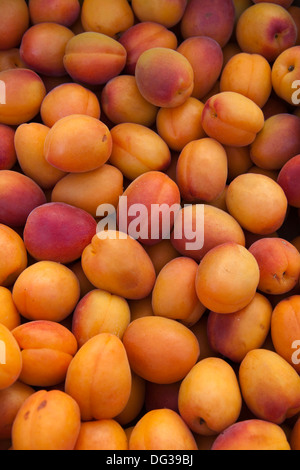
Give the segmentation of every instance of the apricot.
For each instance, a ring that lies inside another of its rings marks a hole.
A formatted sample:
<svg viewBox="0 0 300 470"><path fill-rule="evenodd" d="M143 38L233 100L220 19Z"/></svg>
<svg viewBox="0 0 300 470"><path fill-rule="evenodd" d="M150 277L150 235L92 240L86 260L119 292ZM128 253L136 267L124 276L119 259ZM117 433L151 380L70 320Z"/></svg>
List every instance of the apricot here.
<svg viewBox="0 0 300 470"><path fill-rule="evenodd" d="M5 87L5 95L1 94L1 100L0 123L3 124L15 126L32 120L40 111L41 104L46 94L45 86L41 78L32 70L20 68L18 68L1 71L0 73L0 85Z"/></svg>
<svg viewBox="0 0 300 470"><path fill-rule="evenodd" d="M29 28L23 36L20 48L20 56L27 66L39 74L44 74L48 76L64 76L66 72L63 61L66 45L75 34L68 28L56 23L40 23Z"/></svg>
<svg viewBox="0 0 300 470"><path fill-rule="evenodd" d="M265 105L270 96L272 90L271 67L268 61L262 56L258 54L239 53L232 57L223 70L220 81L220 86L221 92L229 91L239 93L251 99L261 108Z"/></svg>
<svg viewBox="0 0 300 470"><path fill-rule="evenodd" d="M178 185L183 199L187 202L195 202L199 201L208 202L212 201L219 197L224 190L226 185L228 174L228 166L227 155L225 149L217 140L210 138L202 138L204 139L194 140L186 145L180 154L177 164L176 172Z"/></svg>
<svg viewBox="0 0 300 470"><path fill-rule="evenodd" d="M259 419L265 420L280 425L287 419L292 417L298 414L300 409L300 378L298 374L288 362L275 352L263 349L256 349L249 352L241 363L239 371L239 381L243 398L250 411Z"/></svg>
<svg viewBox="0 0 300 470"><path fill-rule="evenodd" d="M239 223L229 214L222 209L206 204L202 206L194 203L193 205L184 207L179 213L175 220L174 227L171 238L171 242L173 246L181 255L190 257L199 262L211 249L221 244L228 242L233 242L245 246L245 235ZM204 212L204 220L201 226L201 209L203 206ZM202 234L203 238L199 236Z"/></svg>
<svg viewBox="0 0 300 470"><path fill-rule="evenodd" d="M0 30L0 50L5 50L13 48L18 47L21 41L23 35L27 29L30 21L28 7L25 0L1 0L0 7L0 15L2 20Z"/></svg>
<svg viewBox="0 0 300 470"><path fill-rule="evenodd" d="M277 181L280 186L283 190L288 200L289 205L300 209L300 197L299 184L296 182L299 181L300 167L300 153L289 160L283 166L280 171L278 177Z"/></svg>
<svg viewBox="0 0 300 470"><path fill-rule="evenodd" d="M137 423L131 433L129 441L129 450L180 450L193 451L197 450L197 447L194 436L179 414L169 409L160 409L147 412ZM172 429L172 433L170 433L170 429Z"/></svg>
<svg viewBox="0 0 300 470"><path fill-rule="evenodd" d="M134 320L127 328L123 337L123 341L131 368L138 375L148 381L160 384L168 384L177 382L183 379L197 361L199 356L200 350L198 342L195 336L187 327L172 319L156 316L150 316Z"/></svg>
<svg viewBox="0 0 300 470"><path fill-rule="evenodd" d="M20 349L18 344L10 330L7 327L0 323L0 351L1 355L0 360L0 390L3 390L11 386L18 380L21 373L22 367L22 358Z"/></svg>
<svg viewBox="0 0 300 470"><path fill-rule="evenodd" d="M40 261L47 260L65 264L70 263L80 258L84 249L89 245L96 232L97 225L95 219L89 214L81 209L62 203L52 202L41 206L33 210L27 219L23 234L24 243L28 252L35 260Z"/></svg>
<svg viewBox="0 0 300 470"><path fill-rule="evenodd" d="M121 340L126 329L130 322L130 310L126 300L118 296L113 295L107 292L99 290L93 290L86 295L78 304L73 314L72 327L72 331L76 338L80 347L88 341L92 337L102 333L116 334Z"/></svg>
<svg viewBox="0 0 300 470"><path fill-rule="evenodd" d="M123 123L134 123L150 127L155 123L158 110L157 107L145 100L138 89L135 77L130 75L120 75L110 80L104 87L101 94L101 105L103 110L112 123L116 125Z"/></svg>
<svg viewBox="0 0 300 470"><path fill-rule="evenodd" d="M273 116L266 120L263 128L258 134L251 146L250 155L254 164L264 169L273 170L279 170L292 158L300 153L300 143L298 138L300 130L300 118L294 115L285 113L282 113L277 115Z"/></svg>
<svg viewBox="0 0 300 470"><path fill-rule="evenodd" d="M33 209L44 204L47 201L45 195L41 188L30 178L18 172L10 170L2 170L0 173L0 223L13 227L21 227L25 225L28 216Z"/></svg>
<svg viewBox="0 0 300 470"><path fill-rule="evenodd" d="M33 388L17 380L13 385L5 389L0 391L0 440L11 439L11 435L13 423L19 410L23 404L35 391Z"/></svg>
<svg viewBox="0 0 300 470"><path fill-rule="evenodd" d="M65 173L55 168L46 161L44 154L44 147L45 141L50 129L46 126L39 123L32 122L30 123L22 124L16 129L14 143L18 162L24 174L30 178L43 189L52 189L57 182L65 175Z"/></svg>
<svg viewBox="0 0 300 470"><path fill-rule="evenodd" d="M48 22L56 23L68 27L72 26L76 21L80 14L80 4L78 0L62 0L58 3L54 0L29 0L28 4L31 22L34 24Z"/></svg>
<svg viewBox="0 0 300 470"><path fill-rule="evenodd" d="M250 146L242 147L237 147L225 146L225 150L227 155L228 171L228 177L229 183L234 180L238 176L247 172L252 168L253 164L250 155Z"/></svg>
<svg viewBox="0 0 300 470"><path fill-rule="evenodd" d="M150 21L144 21L137 23L122 33L119 41L125 48L127 52L126 67L125 65L124 72L134 76L137 61L141 54L147 50L154 47L164 47L176 50L178 43L178 39L174 32L171 31L161 24Z"/></svg>
<svg viewBox="0 0 300 470"><path fill-rule="evenodd" d="M179 413L178 408L178 398L181 381L175 383L169 384L157 384L149 382L146 382L145 404L145 408L147 412L154 410L163 409L169 409Z"/></svg>
<svg viewBox="0 0 300 470"><path fill-rule="evenodd" d="M10 290L6 288L1 286L0 289L0 303L1 307L0 314L0 323L5 326L11 331L15 328L19 326L21 322L20 314L17 310L12 298L12 295Z"/></svg>
<svg viewBox="0 0 300 470"><path fill-rule="evenodd" d="M104 451L111 450L124 451L128 450L128 440L124 430L114 419L105 419L101 420L81 423L80 431L74 451Z"/></svg>
<svg viewBox="0 0 300 470"><path fill-rule="evenodd" d="M162 172L156 171L150 171L136 178L127 188L123 194L118 207L117 217L119 230L128 234L142 243L146 245L156 244L166 238L170 238L171 233L176 215L180 207L181 198L179 189L175 182Z"/></svg>
<svg viewBox="0 0 300 470"><path fill-rule="evenodd" d="M211 450L216 451L228 451L235 450L239 451L243 450L248 451L287 451L292 450L284 432L281 427L275 424L262 420L250 419L252 420L241 421L234 424L224 431L221 435L217 437L212 446Z"/></svg>
<svg viewBox="0 0 300 470"><path fill-rule="evenodd" d="M65 327L58 323L50 321L33 321L20 325L11 332L18 343L21 350L22 358L22 369L19 380L26 384L31 386L48 387L60 384L65 380L66 374L70 363L78 348L75 336Z"/></svg>
<svg viewBox="0 0 300 470"><path fill-rule="evenodd" d="M198 264L192 259L183 257L179 257L171 261L160 271L155 284L152 295L152 299L153 311L155 315L180 321L189 326L195 324L202 316L206 309L199 301L196 292L195 285L195 281L198 268ZM178 292L174 298L174 291Z"/></svg>
<svg viewBox="0 0 300 470"><path fill-rule="evenodd" d="M42 390L36 392L32 395L24 402L19 411L13 424L12 435L12 444L14 450L58 450L67 451L74 450L76 442L78 438L81 424L80 411L78 406L74 399L65 393L59 390L48 391Z"/></svg>
<svg viewBox="0 0 300 470"><path fill-rule="evenodd" d="M196 289L199 300L205 307L212 311L222 314L234 313L246 307L254 298L259 282L259 268L255 257L244 247L235 243L225 243L210 250L203 258L199 266L196 278Z"/></svg>
<svg viewBox="0 0 300 470"><path fill-rule="evenodd" d="M130 6L126 0L112 0L108 3L104 0L84 0L81 11L81 19L82 25L85 31L92 31L104 34L110 37L117 39L122 32L128 30L134 23L134 15Z"/></svg>
<svg viewBox="0 0 300 470"><path fill-rule="evenodd" d="M300 313L300 295L295 295L280 301L275 308L272 316L271 333L272 341L276 352L281 356L299 373L300 369L297 357L297 351L295 347L299 341L299 321L298 321Z"/></svg>
<svg viewBox="0 0 300 470"><path fill-rule="evenodd" d="M292 17L284 7L273 3L260 3L251 6L245 10L238 20L236 28L236 39L243 52L261 55L270 62L274 62L279 55L285 50L295 45L297 36L297 27Z"/></svg>
<svg viewBox="0 0 300 470"><path fill-rule="evenodd" d="M101 112L99 101L96 95L88 89L76 83L66 83L56 87L46 95L42 103L40 113L44 124L50 128L59 120L67 116L74 114L85 114L100 120Z"/></svg>
<svg viewBox="0 0 300 470"><path fill-rule="evenodd" d="M17 162L17 157L15 149L14 142L15 131L12 127L0 124L0 170L11 170Z"/></svg>
<svg viewBox="0 0 300 470"><path fill-rule="evenodd" d="M214 312L210 312L208 319L207 330L208 339L211 346L218 353L236 363L241 363L248 352L253 349L257 349L263 346L270 331L273 308L268 299L260 293L256 293L252 301L243 309L235 313L225 315Z"/></svg>
<svg viewBox="0 0 300 470"><path fill-rule="evenodd" d="M254 141L257 134L264 127L264 116L260 108L250 99L239 93L228 91L216 94L206 102L202 116L202 125L204 130L209 137L214 138L223 145L241 147L249 145Z"/></svg>
<svg viewBox="0 0 300 470"><path fill-rule="evenodd" d="M12 286L18 277L27 267L28 261L27 252L23 240L18 233L6 225L0 224L0 251L1 255L0 270L0 285L6 287Z"/></svg>
<svg viewBox="0 0 300 470"><path fill-rule="evenodd" d="M126 63L127 53L125 48L118 42L114 39L104 34L95 32L85 32L80 34L75 35L68 43L65 50L64 63L64 67L73 80L90 85L99 85L104 84L109 80L120 74Z"/></svg>
<svg viewBox="0 0 300 470"><path fill-rule="evenodd" d="M157 114L156 121L157 132L167 144L171 150L181 152L186 145L191 142L205 137L205 134L202 128L202 113L204 106L204 104L195 98L190 97L184 104L175 108L160 108ZM189 126L184 125L189 119Z"/></svg>
<svg viewBox="0 0 300 470"><path fill-rule="evenodd" d="M122 342L117 336L107 333L101 333L88 340L79 350L71 362L67 374L65 385L65 391L76 400L80 408L82 421L86 421L108 419L112 419L119 415L124 409L130 397L132 379L129 365L125 349Z"/></svg>
<svg viewBox="0 0 300 470"><path fill-rule="evenodd" d="M299 418L294 425L292 431L290 438L291 449L294 451L295 450L299 450L300 448L300 418Z"/></svg>
<svg viewBox="0 0 300 470"><path fill-rule="evenodd" d="M83 252L82 257L82 267L87 277L96 288L104 290L129 300L140 299L147 297L152 292L156 277L154 268L151 260L140 243L124 233L112 230L99 232L92 240L91 244L87 246Z"/></svg>
<svg viewBox="0 0 300 470"><path fill-rule="evenodd" d="M145 401L146 381L134 373L132 373L132 384L130 396L128 401L123 411L117 416L116 416L115 420L124 427L138 418L143 409Z"/></svg>
<svg viewBox="0 0 300 470"><path fill-rule="evenodd" d="M287 199L282 189L279 184L267 176L259 174L248 173L239 176L232 181L228 188L226 199L227 206L230 213L240 224L243 228L253 233L264 235L270 234L278 230L282 225L285 219L287 213L288 203Z"/></svg>
<svg viewBox="0 0 300 470"><path fill-rule="evenodd" d="M260 279L258 287L259 290L265 293L274 295L285 294L292 290L299 283L300 269L300 255L297 249L290 243L286 240L278 237L279 238L264 238L256 242L250 246L249 250L257 260L260 271Z"/></svg>
<svg viewBox="0 0 300 470"><path fill-rule="evenodd" d="M180 415L192 431L198 434L206 436L217 435L222 432L237 421L241 411L242 399L237 378L234 371L231 366L222 359L216 358L208 358L202 360L195 365L182 381L179 392L178 404Z"/></svg>
<svg viewBox="0 0 300 470"><path fill-rule="evenodd" d="M272 66L272 84L276 95L291 105L299 105L299 90L298 82L299 78L300 56L300 45L291 47L283 51L276 59Z"/></svg>
<svg viewBox="0 0 300 470"><path fill-rule="evenodd" d="M219 78L223 65L224 56L220 44L214 39L205 35L196 35L198 36L186 38L176 50L186 57L191 64L194 72L194 88L191 96L201 100L213 87Z"/></svg>
<svg viewBox="0 0 300 470"><path fill-rule="evenodd" d="M170 108L182 105L192 94L194 86L194 74L193 69L189 61L181 53L169 48L156 47L143 52L140 56L136 64L135 75L138 88L143 97L152 104L159 107L165 107Z"/></svg>
<svg viewBox="0 0 300 470"><path fill-rule="evenodd" d="M138 19L142 22L149 21L161 24L167 28L171 28L180 22L184 13L185 9L187 5L187 0L152 0L151 4L146 3L142 0L132 0L132 6L133 10Z"/></svg>
<svg viewBox="0 0 300 470"><path fill-rule="evenodd" d="M85 115L76 114L65 117L56 122L49 132L45 140L44 153L46 161L59 170L72 173L80 173L94 170L99 168L107 162L110 157L112 149L112 140L109 129L104 123L93 117Z"/></svg>
<svg viewBox="0 0 300 470"><path fill-rule="evenodd" d="M62 202L79 208L96 217L98 207L103 204L112 204L116 209L119 202L119 198L123 193L123 175L119 169L105 163L103 166L95 170L89 172L73 174L69 174L62 178L54 187L51 194L51 202Z"/></svg>
<svg viewBox="0 0 300 470"><path fill-rule="evenodd" d="M45 320L57 322L63 321L72 313L78 302L80 295L80 289L79 282L74 273L68 268L61 264L49 261L42 261L34 264L25 269L14 284L13 291L13 300L20 314L28 320Z"/></svg>
<svg viewBox="0 0 300 470"><path fill-rule="evenodd" d="M113 142L113 146L111 156L109 162L120 170L127 179L132 180L149 171L163 171L167 169L171 162L171 155L169 147L163 139L154 131L145 126L133 123L123 123L113 127L110 132Z"/></svg>
<svg viewBox="0 0 300 470"><path fill-rule="evenodd" d="M232 0L217 0L213 2L207 0L203 0L200 2L197 0L191 0L188 4L181 22L181 32L185 40L186 38L197 36L207 36L214 39L223 47L227 44L234 30L235 18L235 8Z"/></svg>

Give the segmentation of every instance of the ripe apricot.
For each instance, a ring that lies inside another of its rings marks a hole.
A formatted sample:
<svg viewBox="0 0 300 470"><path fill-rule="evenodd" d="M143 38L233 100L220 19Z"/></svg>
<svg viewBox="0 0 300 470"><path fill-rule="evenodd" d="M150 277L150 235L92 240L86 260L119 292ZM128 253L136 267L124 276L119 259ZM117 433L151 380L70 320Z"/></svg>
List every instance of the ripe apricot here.
<svg viewBox="0 0 300 470"><path fill-rule="evenodd" d="M12 127L1 124L0 125L0 165L0 170L11 170L14 166L17 160L17 157L15 148L14 143L15 131Z"/></svg>
<svg viewBox="0 0 300 470"><path fill-rule="evenodd" d="M230 91L224 91L212 96L206 103L202 115L202 125L204 130L208 136L214 138L224 145L240 147L249 145L254 141L257 134L263 127L264 123L264 114L254 101L239 93Z"/></svg>
<svg viewBox="0 0 300 470"><path fill-rule="evenodd" d="M30 18L33 24L48 22L53 22L68 27L72 26L76 21L80 14L80 4L79 0L62 0L58 3L54 0L29 0L28 6L29 8Z"/></svg>
<svg viewBox="0 0 300 470"><path fill-rule="evenodd" d="M69 316L73 311L76 306L80 296L80 289L79 282L75 275L70 269L63 265L52 261L42 261L34 264L25 269L14 284L13 291L13 299L16 306L21 315L30 320L46 320L60 322Z"/></svg>
<svg viewBox="0 0 300 470"><path fill-rule="evenodd" d="M83 252L81 260L83 269L87 277L94 286L101 289L129 300L137 299L141 299L148 296L152 290L155 282L156 276L152 262L144 249L139 242L127 235L113 230L98 233L93 239L91 243Z"/></svg>
<svg viewBox="0 0 300 470"><path fill-rule="evenodd" d="M171 162L171 155L169 147L163 139L154 131L145 126L134 123L123 123L113 127L110 131L113 143L112 151L109 162L120 170L127 179L132 180L149 171L163 171L167 169Z"/></svg>
<svg viewBox="0 0 300 470"><path fill-rule="evenodd" d="M18 47L21 41L23 35L27 29L30 21L28 7L25 0L1 0L0 5L0 14L2 19L0 29L0 50L5 50L13 48Z"/></svg>
<svg viewBox="0 0 300 470"><path fill-rule="evenodd" d="M279 184L266 175L248 173L239 176L232 181L228 188L226 199L227 206L230 213L240 224L245 229L253 233L264 235L270 234L276 231L282 226L286 216L288 206L288 202L285 194Z"/></svg>
<svg viewBox="0 0 300 470"><path fill-rule="evenodd" d="M124 409L115 419L123 427L134 421L135 419L139 417L143 409L145 402L146 385L146 381L142 378L136 374L132 372L132 384L130 396L128 401Z"/></svg>
<svg viewBox="0 0 300 470"><path fill-rule="evenodd" d="M81 423L80 431L74 451L104 451L111 450L124 451L128 450L128 440L124 430L114 419L105 419L101 420Z"/></svg>
<svg viewBox="0 0 300 470"><path fill-rule="evenodd" d="M133 0L132 5L133 11L140 21L149 21L161 24L168 28L175 26L181 20L185 10L187 4L187 0L153 0L150 4L146 3L142 0Z"/></svg>
<svg viewBox="0 0 300 470"><path fill-rule="evenodd" d="M123 337L123 341L132 370L138 375L151 382L162 384L167 384L177 382L183 379L197 361L199 356L200 350L198 342L193 333L185 326L172 319L155 316L150 316L137 319L128 326Z"/></svg>
<svg viewBox="0 0 300 470"><path fill-rule="evenodd" d="M226 429L237 421L241 411L242 399L237 378L234 371L231 366L222 359L216 358L208 358L202 360L195 365L182 381L179 392L178 404L180 415L193 432L206 436L217 435Z"/></svg>
<svg viewBox="0 0 300 470"><path fill-rule="evenodd" d="M179 414L170 409L151 410L141 418L132 430L129 441L129 450L181 450L190 451L197 450L195 439L191 431L179 415ZM172 429L172 433L170 433L170 429Z"/></svg>
<svg viewBox="0 0 300 470"><path fill-rule="evenodd" d="M246 307L253 299L257 289L259 281L259 268L255 257L244 247L235 243L225 243L214 248L207 253L202 260L199 266L196 279L196 289L199 300L205 307L215 312L223 314L233 313Z"/></svg>
<svg viewBox="0 0 300 470"><path fill-rule="evenodd" d="M75 336L65 327L59 323L46 321L32 321L21 325L14 329L12 333L19 345L22 355L22 370L20 376L20 380L28 385L43 387L48 387L60 384L65 380L66 374L70 363L78 348Z"/></svg>
<svg viewBox="0 0 300 470"><path fill-rule="evenodd" d="M19 411L13 424L12 435L12 444L14 450L55 450L70 451L74 450L80 431L81 420L79 407L74 399L65 393L59 390L55 390L49 391L41 390L30 396L23 404Z"/></svg>
<svg viewBox="0 0 300 470"><path fill-rule="evenodd" d="M259 54L254 54L240 53L233 56L223 69L220 81L220 88L221 92L230 91L239 93L251 99L261 108L265 105L270 96L272 90L271 67L268 61L264 57Z"/></svg>
<svg viewBox="0 0 300 470"><path fill-rule="evenodd" d="M106 0L84 0L81 11L81 19L82 25L85 31L92 31L104 34L110 37L117 39L120 34L134 25L134 15L131 7L126 0L111 0L108 4Z"/></svg>
<svg viewBox="0 0 300 470"><path fill-rule="evenodd" d="M155 315L180 321L189 326L195 324L202 316L206 309L199 301L195 289L195 282L198 266L196 262L190 258L178 257L163 267L158 276L152 294L152 302L153 310ZM174 290L179 293L174 298Z"/></svg>
<svg viewBox="0 0 300 470"><path fill-rule="evenodd" d="M46 95L41 105L40 113L44 124L50 128L60 119L73 114L85 114L100 120L101 112L99 101L96 95L87 88L75 83L65 83L54 88Z"/></svg>
<svg viewBox="0 0 300 470"><path fill-rule="evenodd" d="M50 130L45 141L44 153L46 161L56 168L62 171L72 173L80 173L94 170L99 168L107 162L110 157L112 149L112 139L109 129L104 123L93 117L85 115L73 114L57 121Z"/></svg>
<svg viewBox="0 0 300 470"><path fill-rule="evenodd" d="M72 331L76 338L80 347L88 341L92 337L101 333L109 333L114 334L121 339L130 321L130 310L126 300L118 296L113 295L108 292L99 290L93 290L81 299L74 312L72 322Z"/></svg>
<svg viewBox="0 0 300 470"><path fill-rule="evenodd" d="M68 369L65 385L65 391L76 400L80 408L82 421L86 421L106 419L112 419L119 415L124 409L130 397L132 379L131 372L123 342L116 336L108 333L101 333L88 340L79 350L73 359Z"/></svg>

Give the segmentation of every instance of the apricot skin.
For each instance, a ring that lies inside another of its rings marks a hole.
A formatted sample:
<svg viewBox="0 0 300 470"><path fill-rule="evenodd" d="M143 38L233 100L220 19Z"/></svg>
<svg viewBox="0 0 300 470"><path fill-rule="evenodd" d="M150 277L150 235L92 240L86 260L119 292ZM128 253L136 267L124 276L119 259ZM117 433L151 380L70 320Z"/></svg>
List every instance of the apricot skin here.
<svg viewBox="0 0 300 470"><path fill-rule="evenodd" d="M75 401L67 394L59 390L53 390L49 392L42 390L30 396L24 403L20 409L13 424L12 435L13 450L74 450L75 445L80 431L81 420L79 407Z"/></svg>
<svg viewBox="0 0 300 470"><path fill-rule="evenodd" d="M154 316L150 316L137 319L130 324L124 334L123 341L129 360L132 369L136 374L149 381L160 384L168 384L176 382L183 379L196 362L199 356L200 350L199 345L195 336L188 328L174 320L166 318Z"/></svg>
<svg viewBox="0 0 300 470"><path fill-rule="evenodd" d="M107 333L102 333L90 339L82 346L74 357L69 367L65 383L65 391L77 401L81 411L81 416L83 421L90 421L93 419L113 419L123 411L130 397L132 379L131 372L123 343L117 336Z"/></svg>

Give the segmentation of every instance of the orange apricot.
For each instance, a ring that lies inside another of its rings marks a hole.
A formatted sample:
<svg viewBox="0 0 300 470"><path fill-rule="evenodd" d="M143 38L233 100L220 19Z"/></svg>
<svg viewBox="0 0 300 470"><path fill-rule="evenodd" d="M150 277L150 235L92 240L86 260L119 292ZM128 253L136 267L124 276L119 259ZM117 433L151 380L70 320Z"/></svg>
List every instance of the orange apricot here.
<svg viewBox="0 0 300 470"><path fill-rule="evenodd" d="M10 290L6 288L1 286L0 289L0 303L1 307L0 314L0 323L5 326L11 331L15 328L19 326L21 322L21 318L19 313L17 310L12 298L12 295Z"/></svg>
<svg viewBox="0 0 300 470"><path fill-rule="evenodd" d="M29 16L28 6L25 0L1 0L0 5L0 15L2 19L0 29L0 50L5 50L13 48L18 47L21 41L23 35L28 28L30 19Z"/></svg>
<svg viewBox="0 0 300 470"><path fill-rule="evenodd" d="M11 386L18 380L21 373L22 367L22 358L20 349L18 344L16 340L13 335L7 327L0 323L0 390L3 390Z"/></svg>
<svg viewBox="0 0 300 470"><path fill-rule="evenodd" d="M0 251L1 255L0 260L0 285L6 287L12 286L21 273L27 268L28 260L27 252L23 240L18 233L6 225L0 224Z"/></svg>
<svg viewBox="0 0 300 470"><path fill-rule="evenodd" d="M124 451L128 450L128 440L124 430L114 419L105 419L101 420L81 423L80 431L74 451L104 451L111 450Z"/></svg>
<svg viewBox="0 0 300 470"><path fill-rule="evenodd" d="M85 31L92 31L104 34L113 38L118 38L119 34L133 26L134 22L134 15L131 7L126 0L111 0L108 4L106 0L84 0L81 11L81 19L82 25Z"/></svg>
<svg viewBox="0 0 300 470"><path fill-rule="evenodd" d="M125 347L131 368L136 374L148 381L161 384L168 384L177 382L183 379L197 361L199 356L200 350L198 342L193 333L185 326L174 320L167 318L155 316L149 316L134 320L127 328L123 337L123 343Z"/></svg>
<svg viewBox="0 0 300 470"><path fill-rule="evenodd" d="M81 420L79 407L74 399L65 393L59 390L48 391L42 390L33 394L24 402L19 411L13 424L12 435L12 444L14 450L55 450L70 451L74 450L80 431Z"/></svg>
<svg viewBox="0 0 300 470"><path fill-rule="evenodd" d="M18 278L13 287L13 299L16 306L21 315L30 320L44 320L60 322L68 317L73 311L76 306L80 296L80 289L79 282L75 275L70 269L63 265L55 262L47 261L40 261L26 268Z"/></svg>
<svg viewBox="0 0 300 470"><path fill-rule="evenodd" d="M123 411L128 401L130 396L132 380L130 368L125 348L122 342L117 336L107 333L101 333L88 340L79 350L72 360L68 370L65 385L65 392L74 398L80 407L82 420L86 421L106 419L113 419Z"/></svg>

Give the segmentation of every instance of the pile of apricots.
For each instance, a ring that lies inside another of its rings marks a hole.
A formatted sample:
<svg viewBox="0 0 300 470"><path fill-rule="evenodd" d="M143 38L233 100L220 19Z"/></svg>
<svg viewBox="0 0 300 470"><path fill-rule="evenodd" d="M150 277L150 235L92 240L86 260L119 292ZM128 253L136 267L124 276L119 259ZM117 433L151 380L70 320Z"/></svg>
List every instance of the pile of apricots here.
<svg viewBox="0 0 300 470"><path fill-rule="evenodd" d="M59 0L0 0L0 450L105 450L109 451L286 450L300 450L300 2L289 0ZM136 204L147 209L147 218L139 219L139 237L126 232L133 223ZM117 226L98 229L104 215L98 207L113 207ZM151 229L153 207L178 208L177 212L160 217L156 231ZM127 196L125 231L119 227L125 211L120 201ZM193 244L202 229L203 243ZM200 208L205 222L199 226Z"/></svg>

